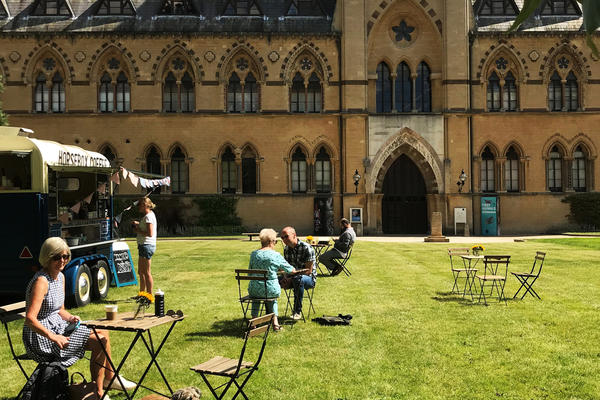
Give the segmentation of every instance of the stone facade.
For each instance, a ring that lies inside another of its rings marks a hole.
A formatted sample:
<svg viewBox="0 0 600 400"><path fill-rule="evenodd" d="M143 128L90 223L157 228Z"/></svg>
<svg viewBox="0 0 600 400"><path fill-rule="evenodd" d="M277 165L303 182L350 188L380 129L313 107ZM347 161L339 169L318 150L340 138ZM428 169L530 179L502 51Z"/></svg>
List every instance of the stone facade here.
<svg viewBox="0 0 600 400"><path fill-rule="evenodd" d="M600 65L593 59L578 28L582 18L576 15L541 24L527 23L520 33L506 34L511 17L488 21L483 13L484 1L400 0L313 1L314 15L288 16L287 2L257 1L262 16L221 16L219 7L229 2L194 2L198 15L172 18L170 25L150 11L161 9L161 1L133 2L137 17L91 17L83 2L72 1L70 25L59 17L25 17L25 4L7 1L7 19L0 14L0 71L6 88L0 99L12 125L30 127L38 137L112 154L116 164L133 169L171 174L184 171L173 196L197 196L222 193L238 197L238 213L249 230L293 224L301 233L312 233L315 197L332 196L335 220L348 214L349 207L363 207L363 233L384 234L384 219L401 215L390 196L420 198L429 220L432 212L441 212L444 233L453 232L453 207L466 207L470 233L481 233L481 196L497 196L499 233L539 233L567 228L568 206L560 200L575 190L596 191L600 181L596 159L600 138ZM416 167L415 187L423 180L423 194L405 193L389 184L400 156L406 156ZM570 98L574 109L550 110L549 85L557 84L569 89L574 75L577 89ZM252 94L242 95L247 112L231 112L232 75L236 75L245 89L256 79ZM298 112L298 87L308 88L312 79L318 83L302 96L318 92L320 103L315 112ZM388 100L380 86L383 69L388 68L391 85L390 110L377 108ZM50 92L48 113L39 100L40 78ZM128 102L117 96L121 80L128 82ZM101 94L112 84L115 103L109 106ZM52 98L52 90L62 84L64 100ZM119 193L136 193L140 190L123 184ZM305 176L298 168L298 154L304 156ZM463 169L467 177L463 187L455 184ZM158 167L149 165L150 153L157 155ZM165 100L168 86L175 91L170 103ZM549 168L562 179L548 180ZM245 179L253 179L254 188L246 190ZM355 188L353 177L356 170L362 176ZM573 174L583 170L585 177L576 181ZM325 154L330 167L322 169ZM182 103L183 94L194 101ZM423 82L424 65L429 78ZM231 165L224 162L231 153Z"/></svg>

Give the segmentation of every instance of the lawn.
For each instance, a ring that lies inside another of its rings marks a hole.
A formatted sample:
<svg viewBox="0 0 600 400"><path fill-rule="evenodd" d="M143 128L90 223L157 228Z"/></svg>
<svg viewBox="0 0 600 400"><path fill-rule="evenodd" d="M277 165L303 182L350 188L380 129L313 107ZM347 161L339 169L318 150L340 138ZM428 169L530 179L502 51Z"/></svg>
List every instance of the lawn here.
<svg viewBox="0 0 600 400"><path fill-rule="evenodd" d="M319 277L315 294L315 307L319 315L353 314L352 326L328 327L302 322L270 336L261 368L250 380L246 392L251 399L524 399L597 399L600 392L600 312L600 275L596 269L600 258L600 239L570 239L487 244L485 254L512 254L509 271L524 271L530 268L536 249L547 252L546 262L536 288L543 300L508 301L508 306L493 299L488 307L449 294L452 283L446 244L414 244L357 242L349 266L353 276ZM256 242L234 240L168 241L162 240L153 259L154 286L164 290L167 309L182 309L187 317L174 330L159 359L173 387L198 386L207 400L211 395L199 376L188 368L217 355L236 357L241 349L240 326L241 313L233 269L247 266L249 253L257 247ZM15 396L24 383L23 376L8 355L6 339L0 345L0 399ZM120 310L133 309L133 304L124 303L137 289L129 287L111 290L108 300L120 302ZM124 371L124 376L133 377L147 358L141 346L136 349ZM122 355L131 339L128 333L112 333L113 352ZM85 320L103 315L103 305L95 304L75 311ZM82 371L89 377L86 359L70 367L70 372ZM510 276L505 291L512 296L519 284ZM161 387L159 374L152 372L145 383ZM20 327L13 323L14 337L20 338ZM122 395L111 391L111 399L125 399ZM280 314L286 305L280 298Z"/></svg>

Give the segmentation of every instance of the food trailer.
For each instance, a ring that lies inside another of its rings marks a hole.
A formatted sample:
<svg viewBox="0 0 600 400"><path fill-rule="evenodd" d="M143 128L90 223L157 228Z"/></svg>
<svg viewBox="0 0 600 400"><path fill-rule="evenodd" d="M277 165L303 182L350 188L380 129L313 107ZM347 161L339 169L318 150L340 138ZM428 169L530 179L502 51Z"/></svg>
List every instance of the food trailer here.
<svg viewBox="0 0 600 400"><path fill-rule="evenodd" d="M106 157L99 153L87 151L78 147L28 137L31 130L14 127L0 127L0 241L3 250L0 254L0 294L19 294L23 296L28 282L39 267L38 258L41 245L46 238L53 236L62 237L68 244L73 257L64 269L67 303L71 305L83 306L93 300L105 298L111 285L120 286L137 284L136 276L128 247L125 242L113 238L113 187L111 176L115 171Z"/></svg>

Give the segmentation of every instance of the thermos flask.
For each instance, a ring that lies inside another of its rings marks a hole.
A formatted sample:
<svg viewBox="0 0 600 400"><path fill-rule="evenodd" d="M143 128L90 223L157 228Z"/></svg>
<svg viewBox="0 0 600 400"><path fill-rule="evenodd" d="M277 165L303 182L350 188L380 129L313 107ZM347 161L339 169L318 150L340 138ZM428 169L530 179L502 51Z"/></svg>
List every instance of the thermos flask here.
<svg viewBox="0 0 600 400"><path fill-rule="evenodd" d="M165 315L164 296L164 292L160 289L159 288L155 294L155 316L161 317Z"/></svg>

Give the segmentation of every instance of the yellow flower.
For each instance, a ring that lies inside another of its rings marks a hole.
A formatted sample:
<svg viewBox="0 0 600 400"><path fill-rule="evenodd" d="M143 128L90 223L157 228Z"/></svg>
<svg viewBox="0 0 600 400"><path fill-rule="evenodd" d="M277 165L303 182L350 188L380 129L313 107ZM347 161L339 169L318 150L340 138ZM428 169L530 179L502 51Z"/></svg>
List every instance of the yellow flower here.
<svg viewBox="0 0 600 400"><path fill-rule="evenodd" d="M308 242L312 242L314 240L313 236L310 235L306 237L306 239Z"/></svg>
<svg viewBox="0 0 600 400"><path fill-rule="evenodd" d="M138 294L138 302L141 303L153 303L154 301L154 296L150 293L144 291L140 291Z"/></svg>
<svg viewBox="0 0 600 400"><path fill-rule="evenodd" d="M485 249L483 245L477 244L479 245L473 245L471 248L472 251L484 251Z"/></svg>

